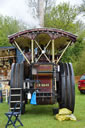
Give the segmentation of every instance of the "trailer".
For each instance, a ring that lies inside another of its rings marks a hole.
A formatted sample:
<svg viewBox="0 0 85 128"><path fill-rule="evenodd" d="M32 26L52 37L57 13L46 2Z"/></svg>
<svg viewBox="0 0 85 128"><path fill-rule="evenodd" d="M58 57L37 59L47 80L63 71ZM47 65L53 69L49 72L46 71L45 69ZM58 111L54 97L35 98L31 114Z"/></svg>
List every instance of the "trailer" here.
<svg viewBox="0 0 85 128"><path fill-rule="evenodd" d="M59 108L67 108L74 112L75 100L75 85L73 68L71 63L65 63L61 62L61 59L63 55L69 46L74 44L76 41L76 36L70 33L66 32L62 30L51 28L35 28L37 29L32 29L19 32L9 36L9 42L15 47L17 47L23 56L23 59L21 63L13 63L12 66L11 70L10 91L10 110L12 110L15 103L17 102L21 102L24 104L22 113L26 112L25 111L25 105L27 101L27 98L31 100L32 100L32 97L35 93L35 102L34 104L40 105L55 104L56 102L59 104ZM20 106L16 108L19 110Z"/></svg>

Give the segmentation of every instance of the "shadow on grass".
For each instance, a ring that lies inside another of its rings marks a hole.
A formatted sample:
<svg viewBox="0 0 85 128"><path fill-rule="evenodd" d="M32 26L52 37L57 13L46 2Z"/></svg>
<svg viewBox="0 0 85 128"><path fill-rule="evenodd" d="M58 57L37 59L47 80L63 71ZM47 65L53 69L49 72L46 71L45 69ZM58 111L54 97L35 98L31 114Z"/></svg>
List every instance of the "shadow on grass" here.
<svg viewBox="0 0 85 128"><path fill-rule="evenodd" d="M39 115L48 115L52 116L53 114L53 108L58 108L58 105L57 104L53 105L33 105L27 104L26 106L26 110L25 114L29 114L33 115L31 114L36 115L34 114Z"/></svg>

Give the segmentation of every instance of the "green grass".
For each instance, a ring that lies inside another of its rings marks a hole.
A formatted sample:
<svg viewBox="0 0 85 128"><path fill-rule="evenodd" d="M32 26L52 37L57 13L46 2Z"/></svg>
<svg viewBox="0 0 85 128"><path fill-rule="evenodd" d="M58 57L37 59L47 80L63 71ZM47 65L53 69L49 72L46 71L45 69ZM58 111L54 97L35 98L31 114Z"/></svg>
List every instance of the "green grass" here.
<svg viewBox="0 0 85 128"><path fill-rule="evenodd" d="M78 121L66 121L60 122L53 117L55 117L52 112L52 108L55 107L56 107L56 105L52 105L40 106L35 106L27 104L26 106L26 110L25 114L21 116L21 120L24 125L24 128L85 128L85 96L84 94L80 94L80 93L77 88L77 84L76 86L76 99L75 110L74 115L76 116L77 120ZM6 123L7 123L7 117L3 114L6 112L8 112L8 104L5 103L5 102L0 104L0 128L4 128ZM11 126L8 128L12 128Z"/></svg>

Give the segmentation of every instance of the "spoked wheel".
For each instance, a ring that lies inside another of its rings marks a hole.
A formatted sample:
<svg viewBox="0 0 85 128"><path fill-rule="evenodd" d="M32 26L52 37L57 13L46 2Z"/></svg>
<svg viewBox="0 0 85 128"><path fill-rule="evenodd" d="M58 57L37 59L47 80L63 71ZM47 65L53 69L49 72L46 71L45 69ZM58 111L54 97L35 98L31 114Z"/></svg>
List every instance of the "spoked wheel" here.
<svg viewBox="0 0 85 128"><path fill-rule="evenodd" d="M59 107L62 108L67 108L71 110L73 112L74 111L75 99L75 88L74 75L72 65L70 62L69 64L65 63L66 64L61 63L60 66L61 71L60 74L60 98Z"/></svg>
<svg viewBox="0 0 85 128"><path fill-rule="evenodd" d="M21 98L18 97L16 98L17 103L19 101L19 102L23 102L25 99L24 99L24 92L23 92L23 81L24 81L24 64L22 63L21 64L18 64L18 63L15 64L16 63L12 64L12 68L11 68L11 80L10 81L11 90L12 90L12 88L15 88L15 89L13 89L14 91L11 91L12 94L16 96L16 94L20 93L21 96ZM25 103L23 105L22 113L24 113L25 112ZM14 98L14 101L15 101L15 98ZM17 101L17 98L18 98L18 101ZM20 101L19 100L20 100ZM16 103L16 102L15 103Z"/></svg>

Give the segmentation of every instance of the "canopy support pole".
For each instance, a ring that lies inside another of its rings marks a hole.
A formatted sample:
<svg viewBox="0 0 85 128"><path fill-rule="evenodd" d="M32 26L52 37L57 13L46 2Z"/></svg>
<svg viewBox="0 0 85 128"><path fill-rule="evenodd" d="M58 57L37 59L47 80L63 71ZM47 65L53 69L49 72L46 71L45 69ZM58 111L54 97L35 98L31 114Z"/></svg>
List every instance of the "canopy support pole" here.
<svg viewBox="0 0 85 128"><path fill-rule="evenodd" d="M51 42L51 39L47 44L45 48L45 51Z"/></svg>
<svg viewBox="0 0 85 128"><path fill-rule="evenodd" d="M19 46L15 40L14 42L18 49L24 57L26 60L28 64L30 64L29 60L27 58L24 54L20 47Z"/></svg>
<svg viewBox="0 0 85 128"><path fill-rule="evenodd" d="M55 53L54 46L54 40L52 40L52 61L54 64L55 59L54 61L54 51Z"/></svg>
<svg viewBox="0 0 85 128"><path fill-rule="evenodd" d="M64 54L71 43L71 41L70 41L63 51L61 55L57 61L56 64L58 64L58 63Z"/></svg>

